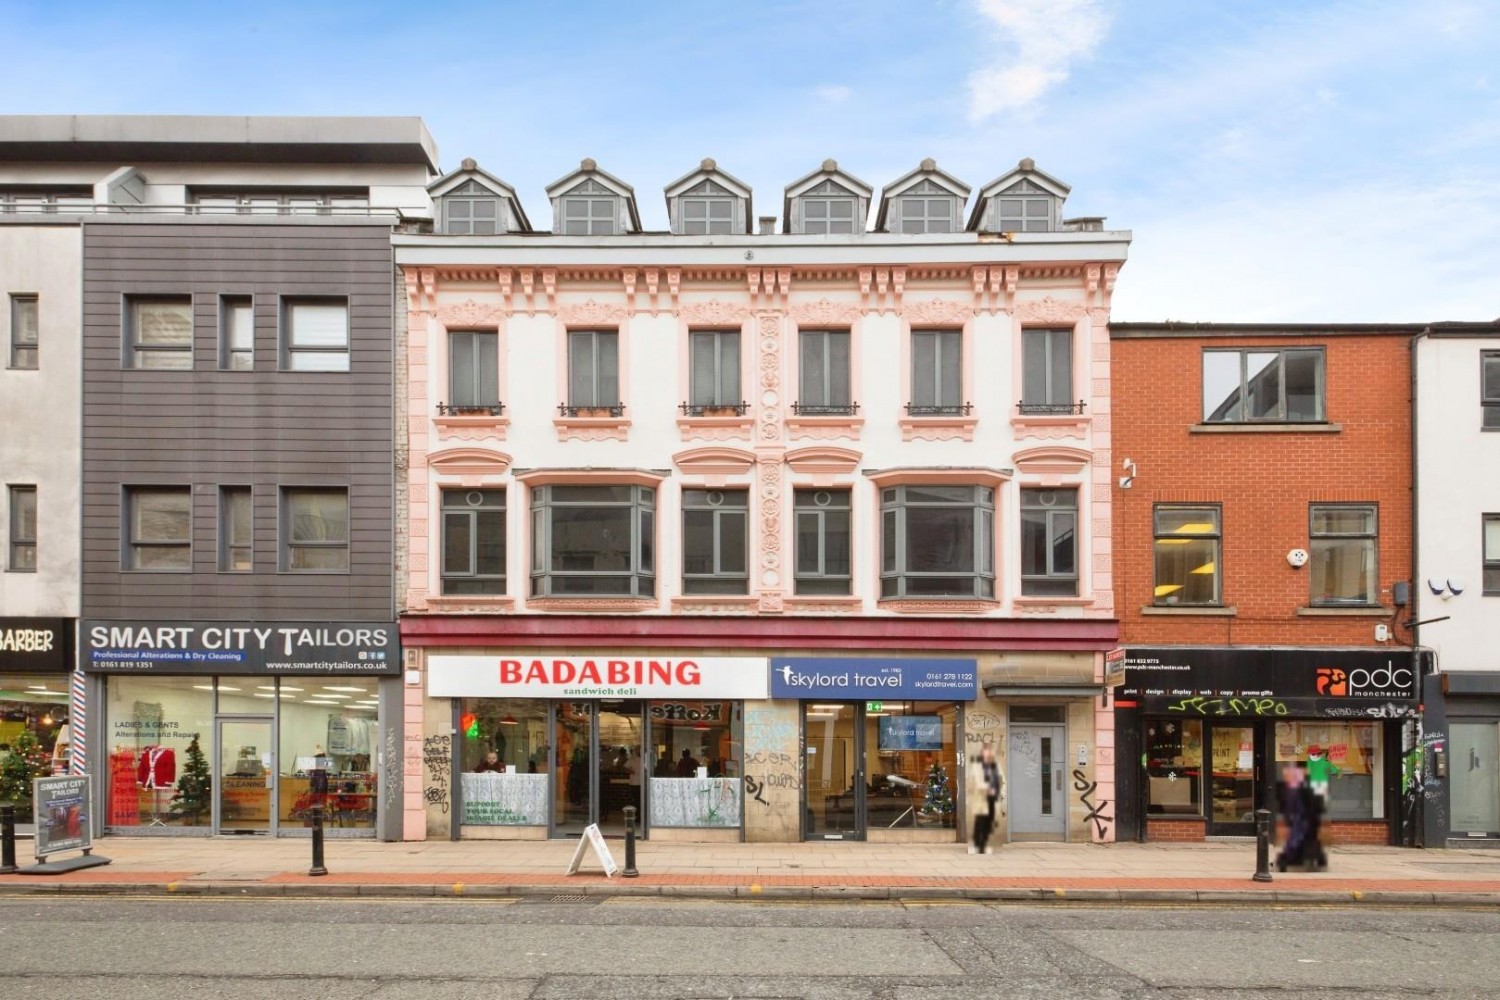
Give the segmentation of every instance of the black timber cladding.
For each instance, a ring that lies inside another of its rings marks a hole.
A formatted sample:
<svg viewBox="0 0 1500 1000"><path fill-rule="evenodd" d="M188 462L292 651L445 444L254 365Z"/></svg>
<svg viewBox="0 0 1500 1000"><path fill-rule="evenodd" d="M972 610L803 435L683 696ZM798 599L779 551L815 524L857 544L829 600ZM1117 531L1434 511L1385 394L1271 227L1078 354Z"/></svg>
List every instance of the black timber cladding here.
<svg viewBox="0 0 1500 1000"><path fill-rule="evenodd" d="M393 266L389 223L204 223L183 221L84 224L83 607L87 617L390 620L393 613ZM192 573L122 572L122 490L125 485L192 485ZM350 506L350 572L333 574L279 573L279 490L297 486L347 487ZM348 297L351 369L347 372L278 372L279 307L283 296ZM122 367L123 313L127 295L190 295L194 298L193 371L126 370ZM253 573L218 572L218 487L253 486ZM223 295L254 295L254 371L218 371L219 301Z"/></svg>

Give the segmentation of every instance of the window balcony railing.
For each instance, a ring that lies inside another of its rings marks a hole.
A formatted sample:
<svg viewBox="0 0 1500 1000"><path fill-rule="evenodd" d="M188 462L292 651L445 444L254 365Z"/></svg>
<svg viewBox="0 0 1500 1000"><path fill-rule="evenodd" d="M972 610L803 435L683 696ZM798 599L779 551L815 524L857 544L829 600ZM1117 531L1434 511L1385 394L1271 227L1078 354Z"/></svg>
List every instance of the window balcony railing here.
<svg viewBox="0 0 1500 1000"><path fill-rule="evenodd" d="M1085 411L1085 401L1080 400L1076 402L1050 403L1028 402L1024 401L1018 402L1017 407L1019 413L1025 415L1082 415Z"/></svg>
<svg viewBox="0 0 1500 1000"><path fill-rule="evenodd" d="M680 409L686 417L744 416L748 411L749 403L743 400L735 403L680 403Z"/></svg>
<svg viewBox="0 0 1500 1000"><path fill-rule="evenodd" d="M563 403L558 408L560 416L568 418L591 417L603 417L620 418L624 416L625 404L621 403L590 405L574 405Z"/></svg>
<svg viewBox="0 0 1500 1000"><path fill-rule="evenodd" d="M440 416L502 416L504 411L504 403L498 402L483 404L452 404L440 402L436 405L437 411Z"/></svg>
<svg viewBox="0 0 1500 1000"><path fill-rule="evenodd" d="M906 410L909 416L913 417L924 416L970 416L973 408L973 403L966 402L961 404L940 404L928 405L906 404Z"/></svg>
<svg viewBox="0 0 1500 1000"><path fill-rule="evenodd" d="M794 414L800 416L853 416L858 414L859 404L855 402L840 404L805 404L794 402L791 407Z"/></svg>

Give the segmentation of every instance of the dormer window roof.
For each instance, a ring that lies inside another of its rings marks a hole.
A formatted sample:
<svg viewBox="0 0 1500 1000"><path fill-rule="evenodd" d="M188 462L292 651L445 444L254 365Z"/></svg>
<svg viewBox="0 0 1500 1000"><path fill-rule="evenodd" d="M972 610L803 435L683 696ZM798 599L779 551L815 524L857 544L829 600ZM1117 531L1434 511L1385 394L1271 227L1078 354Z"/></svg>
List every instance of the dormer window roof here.
<svg viewBox="0 0 1500 1000"><path fill-rule="evenodd" d="M887 185L882 193L875 225L876 231L914 234L927 233L950 233L960 231L963 207L970 191L969 186L936 167L935 161L928 157L917 168Z"/></svg>
<svg viewBox="0 0 1500 1000"><path fill-rule="evenodd" d="M665 193L672 233L682 235L706 235L749 234L751 215L751 189L741 181L719 169L713 159L705 158L697 169L668 185Z"/></svg>
<svg viewBox="0 0 1500 1000"><path fill-rule="evenodd" d="M513 188L502 180L479 168L475 160L466 157L459 169L443 176L428 186L428 191L434 202L439 233L455 235L496 235L511 232L532 232L532 227Z"/></svg>
<svg viewBox="0 0 1500 1000"><path fill-rule="evenodd" d="M1020 160L1017 168L987 184L981 190L966 228L972 231L999 232L1048 232L1060 230L1062 205L1071 190L1069 186L1036 168L1034 160L1027 158Z"/></svg>
<svg viewBox="0 0 1500 1000"><path fill-rule="evenodd" d="M784 195L783 232L799 234L850 234L864 232L873 187L861 180L840 170L835 159L824 160L820 168L787 186Z"/></svg>
<svg viewBox="0 0 1500 1000"><path fill-rule="evenodd" d="M640 233L641 225L633 188L599 168L593 159L585 158L578 169L549 186L546 191L553 206L553 233L563 235L608 235Z"/></svg>

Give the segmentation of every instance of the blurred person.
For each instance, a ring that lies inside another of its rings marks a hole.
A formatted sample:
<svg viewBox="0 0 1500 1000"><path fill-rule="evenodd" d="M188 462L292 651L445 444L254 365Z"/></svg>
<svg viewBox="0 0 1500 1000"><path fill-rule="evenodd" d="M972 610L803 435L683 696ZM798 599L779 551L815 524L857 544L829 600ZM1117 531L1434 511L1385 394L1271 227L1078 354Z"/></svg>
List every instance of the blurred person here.
<svg viewBox="0 0 1500 1000"><path fill-rule="evenodd" d="M986 811L974 815L974 841L969 853L982 854L989 853L988 842L994 831L996 815L996 805L1002 794L1003 783L995 756L993 742L986 741L982 746L979 763L980 783L986 802Z"/></svg>

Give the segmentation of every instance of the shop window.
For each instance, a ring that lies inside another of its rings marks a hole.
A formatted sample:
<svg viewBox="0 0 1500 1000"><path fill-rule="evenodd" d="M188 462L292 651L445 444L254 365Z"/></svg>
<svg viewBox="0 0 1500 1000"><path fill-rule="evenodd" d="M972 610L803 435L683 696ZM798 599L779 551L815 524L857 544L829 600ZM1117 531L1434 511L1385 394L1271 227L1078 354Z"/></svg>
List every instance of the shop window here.
<svg viewBox="0 0 1500 1000"><path fill-rule="evenodd" d="M1335 505L1315 504L1310 506L1311 563L1311 601L1314 606L1370 605L1377 603L1376 563L1377 511L1375 505Z"/></svg>
<svg viewBox="0 0 1500 1000"><path fill-rule="evenodd" d="M1298 763L1306 766L1310 756L1317 755L1331 764L1327 802L1328 818L1336 820L1366 820L1382 818L1384 814L1380 778L1383 772L1383 748L1380 724L1375 722L1316 721L1312 722L1276 722L1274 729L1277 779L1282 780L1285 766Z"/></svg>
<svg viewBox="0 0 1500 1000"><path fill-rule="evenodd" d="M533 549L531 570L532 596L654 597L654 489L627 485L559 485L537 487L533 492L531 507Z"/></svg>
<svg viewBox="0 0 1500 1000"><path fill-rule="evenodd" d="M877 765L869 771L866 791L867 829L906 828L956 829L959 787L964 778L957 764L957 707L951 703L927 702L882 702L880 709L865 713L865 755Z"/></svg>
<svg viewBox="0 0 1500 1000"><path fill-rule="evenodd" d="M851 591L851 496L850 490L796 490L794 500L796 527L795 542L796 550L795 593L800 596L820 595L849 595Z"/></svg>
<svg viewBox="0 0 1500 1000"><path fill-rule="evenodd" d="M212 823L212 784L209 762L215 761L213 685L199 677L109 677L106 702L105 737L108 761L106 826L121 834L159 822L169 827L209 828Z"/></svg>
<svg viewBox="0 0 1500 1000"><path fill-rule="evenodd" d="M1203 724L1201 720L1185 719L1158 719L1147 722L1146 767L1148 787L1148 814L1155 817L1202 816Z"/></svg>
<svg viewBox="0 0 1500 1000"><path fill-rule="evenodd" d="M460 704L458 761L461 769L460 820L463 825L486 826L545 826L548 822L548 721L547 702L533 699L464 699Z"/></svg>
<svg viewBox="0 0 1500 1000"><path fill-rule="evenodd" d="M506 495L504 490L444 490L442 494L443 530L442 594L447 595L502 595L506 593Z"/></svg>
<svg viewBox="0 0 1500 1000"><path fill-rule="evenodd" d="M323 806L326 825L335 837L343 831L374 830L378 798L378 775L374 762L379 749L378 708L378 681L370 677L340 677L322 681L302 677L281 681L278 691L271 682L255 685L254 698L259 699L263 710L274 698L280 709L279 814L282 830L311 826L312 806ZM220 712L226 710L220 682ZM246 679L235 682L247 687Z"/></svg>
<svg viewBox="0 0 1500 1000"><path fill-rule="evenodd" d="M1205 350L1202 357L1203 419L1205 423L1276 423L1319 422L1325 420L1324 353L1322 348L1275 350L1257 348L1241 350Z"/></svg>
<svg viewBox="0 0 1500 1000"><path fill-rule="evenodd" d="M34 739L37 749L31 752L49 762L39 775L63 773L66 769L69 742L69 697L67 675L0 674L0 760L15 752L21 745ZM0 802L30 798L29 784L23 788L11 785L4 771L0 769ZM28 818L18 808L18 821L29 822ZM30 740L22 738L23 733L29 734Z"/></svg>
<svg viewBox="0 0 1500 1000"><path fill-rule="evenodd" d="M1078 502L1076 489L1021 489L1021 524L1022 594L1030 596L1076 596L1078 592L1077 538Z"/></svg>
<svg viewBox="0 0 1500 1000"><path fill-rule="evenodd" d="M652 827L737 828L741 822L742 729L739 703L729 701L653 701L648 704L649 728L648 752L650 820Z"/></svg>
<svg viewBox="0 0 1500 1000"><path fill-rule="evenodd" d="M686 489L682 493L683 513L683 593L689 595L744 594L748 592L748 490L708 490Z"/></svg>
<svg viewBox="0 0 1500 1000"><path fill-rule="evenodd" d="M1216 505L1200 507L1157 506L1154 513L1154 550L1155 580L1153 599L1156 605L1212 606L1220 603L1220 508Z"/></svg>
<svg viewBox="0 0 1500 1000"><path fill-rule="evenodd" d="M882 491L882 550L881 593L884 598L952 597L994 599L994 489L975 486L907 486L890 487Z"/></svg>

